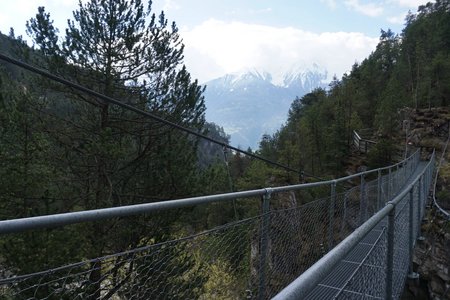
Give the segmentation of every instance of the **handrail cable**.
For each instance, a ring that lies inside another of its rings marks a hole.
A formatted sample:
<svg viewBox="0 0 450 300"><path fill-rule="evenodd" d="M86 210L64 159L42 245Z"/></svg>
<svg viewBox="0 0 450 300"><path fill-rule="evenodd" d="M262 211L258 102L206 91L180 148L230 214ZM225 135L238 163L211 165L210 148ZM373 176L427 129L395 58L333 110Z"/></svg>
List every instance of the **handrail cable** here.
<svg viewBox="0 0 450 300"><path fill-rule="evenodd" d="M257 155L252 153L227 144L190 129L157 116L149 112L144 111L133 106L122 102L118 100L95 91L55 75L42 69L10 57L0 53L0 60L8 62L19 67L23 68L52 80L103 100L152 119L159 122L187 133L206 140L213 143L248 156L265 162L286 170L316 179L323 180L323 179L312 174L307 173L303 171L296 170L292 168Z"/></svg>
<svg viewBox="0 0 450 300"><path fill-rule="evenodd" d="M441 157L439 161L438 165L436 168L436 172L434 180L433 191L433 200L434 204L439 211L449 220L450 220L450 213L448 212L439 205L436 198L436 191L437 181L439 173L439 171L443 163L445 156L446 151L450 140L450 132L446 142L446 143L442 152Z"/></svg>

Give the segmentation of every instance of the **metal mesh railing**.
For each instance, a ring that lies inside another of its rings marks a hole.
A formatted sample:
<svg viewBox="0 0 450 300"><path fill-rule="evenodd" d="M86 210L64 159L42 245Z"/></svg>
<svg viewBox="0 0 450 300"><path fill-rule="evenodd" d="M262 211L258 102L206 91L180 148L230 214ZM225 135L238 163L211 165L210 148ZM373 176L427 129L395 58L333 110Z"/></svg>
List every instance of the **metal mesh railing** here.
<svg viewBox="0 0 450 300"><path fill-rule="evenodd" d="M405 281L407 277L416 278L417 274L413 271L412 256L416 238L420 235L420 224L422 219L434 169L434 153L429 163L424 168L419 168L414 177L406 181L405 176L401 176L402 169L396 170L396 174L390 173L391 180L381 180L379 185L389 188L397 196L379 211L373 214L370 218L325 256L278 294L274 299L399 299L402 294ZM409 174L409 168L405 168L403 174ZM403 185L402 190L395 186ZM395 185L391 185L392 178L396 178L392 181Z"/></svg>
<svg viewBox="0 0 450 300"><path fill-rule="evenodd" d="M88 298L113 299L211 299L215 298L240 299L248 293L252 294L251 287L258 285L251 282L259 271L258 266L252 262L251 246L253 239L258 238L258 229L261 224L261 216L258 216L218 227L202 233L139 248L40 272L2 280L1 294L12 299L84 299ZM215 276L206 276L216 272ZM244 270L252 269L251 273ZM99 277L94 278L97 272Z"/></svg>
<svg viewBox="0 0 450 300"><path fill-rule="evenodd" d="M417 152L406 161L392 167L367 172L332 181L227 194L109 209L99 210L94 213L84 212L20 220L0 221L2 243L8 242L13 243L20 239L8 237L22 234L31 228L46 228L55 223L68 231L60 237L70 240L70 227L81 225L93 225L92 221L110 220L116 218L128 220L130 216L148 214L139 226L145 226L146 235L141 235L134 247L125 245L115 252L111 246L104 246L111 254L99 256L93 259L85 258L87 251L73 247L65 253L65 257L72 257L75 262L61 266L44 267L34 272L25 274L18 268L8 268L8 261L1 261L0 298L11 299L243 299L265 299L273 297L301 274L305 272L343 240L351 237L359 226L378 213L392 197L400 191L417 166L419 157ZM348 260L342 270L352 269L354 275L345 280L337 291L338 298L366 295L368 287L374 291L371 298L384 294L385 285L381 283L386 265L387 229L385 217L367 241L347 254L357 256L355 261ZM151 220L163 209L201 207L212 209L214 205L227 202L236 198L237 208L244 207L239 201L246 201L246 210L256 210L254 215L198 232L192 224L201 222L193 209L178 213L191 223L167 223L174 234L157 238L152 230L159 225ZM405 256L402 249L409 249L405 237L404 218L408 219L407 208L397 210L395 235L396 240L394 251L397 263ZM133 225L124 231L117 226L110 229L113 233L108 238L114 239L114 230L117 235L133 235ZM393 278L396 286L404 280L403 272L398 275L394 272ZM35 231L46 235L52 234L53 229ZM315 196L316 200L300 205L305 199ZM57 251L50 248L46 255L51 255ZM394 271L401 267L394 264ZM360 249L369 249L365 254ZM424 180L423 187L428 186Z"/></svg>

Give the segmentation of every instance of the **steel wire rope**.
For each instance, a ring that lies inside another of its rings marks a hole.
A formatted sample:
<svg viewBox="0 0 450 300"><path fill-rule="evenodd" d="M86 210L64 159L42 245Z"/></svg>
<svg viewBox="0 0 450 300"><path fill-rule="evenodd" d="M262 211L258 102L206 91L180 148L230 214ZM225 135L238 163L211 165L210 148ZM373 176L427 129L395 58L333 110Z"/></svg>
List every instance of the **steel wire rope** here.
<svg viewBox="0 0 450 300"><path fill-rule="evenodd" d="M248 156L265 162L291 172L297 173L301 175L320 180L325 180L317 176L294 169L252 153L227 144L219 141L193 130L172 122L148 112L142 110L113 98L100 93L55 75L47 71L29 64L0 53L0 60L2 60L35 73L62 84L95 97L99 98L105 101L134 112L143 116L148 117L156 121L185 132L213 143Z"/></svg>
<svg viewBox="0 0 450 300"><path fill-rule="evenodd" d="M439 175L439 172L443 164L450 139L450 132L444 147L442 151L441 157L438 162L438 164L436 168L433 186L432 196L433 198L432 200L437 212L441 213L446 219L450 221L450 213L440 206L436 198L436 193L437 183ZM435 215L433 219L434 220L436 215Z"/></svg>

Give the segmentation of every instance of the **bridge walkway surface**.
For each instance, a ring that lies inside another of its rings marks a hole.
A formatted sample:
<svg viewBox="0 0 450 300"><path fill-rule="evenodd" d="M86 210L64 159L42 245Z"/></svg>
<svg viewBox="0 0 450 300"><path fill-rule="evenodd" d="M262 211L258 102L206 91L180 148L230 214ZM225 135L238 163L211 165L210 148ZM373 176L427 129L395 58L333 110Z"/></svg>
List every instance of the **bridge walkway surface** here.
<svg viewBox="0 0 450 300"><path fill-rule="evenodd" d="M388 217L384 217L367 235L346 257L337 264L329 275L313 289L306 299L384 299L384 291L379 288L384 286L386 260L372 259L372 257L378 257L386 253L387 242L386 236ZM429 162L420 162L414 172L406 182L401 190L413 182L424 170ZM403 218L405 224L401 224L397 228L408 228L408 218ZM400 282L400 285L393 288L401 293L404 283ZM373 280L367 280L367 277L378 278L378 282ZM368 288L368 284L374 285L372 288ZM370 293L366 293L369 289Z"/></svg>

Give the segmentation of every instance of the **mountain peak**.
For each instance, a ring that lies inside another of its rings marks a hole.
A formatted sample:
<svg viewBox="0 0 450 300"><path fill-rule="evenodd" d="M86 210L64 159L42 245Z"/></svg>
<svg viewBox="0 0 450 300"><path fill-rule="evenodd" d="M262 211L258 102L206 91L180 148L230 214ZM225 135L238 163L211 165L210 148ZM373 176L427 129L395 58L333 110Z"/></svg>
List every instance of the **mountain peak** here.
<svg viewBox="0 0 450 300"><path fill-rule="evenodd" d="M236 72L230 74L233 78L232 82L233 84L237 83L253 81L271 82L272 80L272 75L268 72L264 70L255 68L249 68Z"/></svg>
<svg viewBox="0 0 450 300"><path fill-rule="evenodd" d="M271 72L263 69L253 68L246 68L240 71L225 75L226 76L220 78L227 79L232 85L245 85L251 82L263 82L271 84L278 87L288 88L293 85L297 87L302 86L306 83L309 87L309 83L313 77L315 82L317 80L326 81L328 73L325 68L320 67L318 64L314 63L309 66L305 64L297 64L286 70L283 70Z"/></svg>

